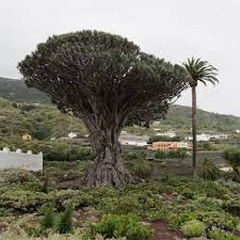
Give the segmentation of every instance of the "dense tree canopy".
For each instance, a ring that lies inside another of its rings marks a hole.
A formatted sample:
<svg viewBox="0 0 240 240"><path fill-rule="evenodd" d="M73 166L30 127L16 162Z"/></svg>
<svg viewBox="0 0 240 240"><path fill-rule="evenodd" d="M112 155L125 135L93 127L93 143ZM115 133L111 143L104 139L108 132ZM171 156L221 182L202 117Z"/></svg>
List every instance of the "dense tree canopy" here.
<svg viewBox="0 0 240 240"><path fill-rule="evenodd" d="M168 102L177 97L186 86L186 72L183 68L142 52L138 46L124 38L119 36L97 31L83 31L50 37L46 43L39 44L36 51L27 56L18 66L19 70L23 74L25 82L29 87L34 87L48 94L56 105L65 112L71 112L83 119L90 132L92 145L97 156L96 162L87 175L87 181L90 186L103 185L118 185L126 183L129 179L129 174L125 171L119 158L120 146L118 139L122 129L127 122L143 124L147 123L156 116L161 116L166 110Z"/></svg>

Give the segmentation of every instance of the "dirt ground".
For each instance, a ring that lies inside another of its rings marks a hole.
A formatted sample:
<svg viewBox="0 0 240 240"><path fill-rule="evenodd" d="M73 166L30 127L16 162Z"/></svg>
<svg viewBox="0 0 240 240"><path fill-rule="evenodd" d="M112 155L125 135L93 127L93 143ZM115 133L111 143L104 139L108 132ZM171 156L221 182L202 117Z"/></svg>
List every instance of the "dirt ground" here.
<svg viewBox="0 0 240 240"><path fill-rule="evenodd" d="M154 229L154 233L153 240L174 240L181 239L182 235L180 232L175 232L177 231L170 230L166 223L162 221L155 221L157 222L152 222L150 226Z"/></svg>

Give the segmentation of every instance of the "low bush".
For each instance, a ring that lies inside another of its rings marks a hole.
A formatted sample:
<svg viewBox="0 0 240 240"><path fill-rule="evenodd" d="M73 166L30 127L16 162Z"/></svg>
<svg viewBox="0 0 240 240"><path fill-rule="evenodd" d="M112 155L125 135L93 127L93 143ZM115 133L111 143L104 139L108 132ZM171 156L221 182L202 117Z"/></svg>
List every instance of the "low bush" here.
<svg viewBox="0 0 240 240"><path fill-rule="evenodd" d="M72 232L74 227L73 222L73 216L74 208L72 204L69 204L63 213L60 213L57 217L55 225L56 227L56 231L61 234L71 233Z"/></svg>
<svg viewBox="0 0 240 240"><path fill-rule="evenodd" d="M156 159L172 159L176 158L177 159L181 159L181 160L187 157L188 153L187 155L187 150L185 149L178 149L175 151L156 151L155 156Z"/></svg>
<svg viewBox="0 0 240 240"><path fill-rule="evenodd" d="M207 180L211 180L213 181L219 178L220 174L220 172L216 165L210 160L208 159L204 159L204 160L201 166L200 172L200 176Z"/></svg>
<svg viewBox="0 0 240 240"><path fill-rule="evenodd" d="M214 198L207 197L203 196L201 196L192 202L192 203L195 207L201 209L201 210L210 211L220 211L222 210L222 206L223 204L222 200L221 200Z"/></svg>
<svg viewBox="0 0 240 240"><path fill-rule="evenodd" d="M41 206L47 203L50 199L49 195L45 194L46 193L32 191L22 190L18 190L16 189L12 190L10 189L0 195L0 207L5 208L13 209L14 211L22 213L29 213L37 211Z"/></svg>
<svg viewBox="0 0 240 240"><path fill-rule="evenodd" d="M117 238L121 237L125 237L129 240L142 240L149 239L149 237L151 237L153 232L149 228L138 222L136 216L132 215L105 215L100 222L98 222L95 227L94 225L94 230L96 233L100 233L102 235L107 238L111 238L113 237Z"/></svg>
<svg viewBox="0 0 240 240"><path fill-rule="evenodd" d="M15 224L14 224L8 228L7 231L4 232L0 234L0 240L15 240L13 239L22 240L39 240L46 239L46 238L42 236L40 237L36 237L36 238L28 235L24 230L17 225ZM49 232L47 238L49 240L70 240L83 239L83 236L81 232L80 231L76 231L72 234L60 234L52 232ZM97 237L96 240L103 240L105 239L100 236Z"/></svg>
<svg viewBox="0 0 240 240"><path fill-rule="evenodd" d="M202 222L195 220L190 220L192 221L188 221L184 223L183 224L181 227L181 231L182 231L185 237L193 238L194 237L198 237L202 236L205 230L205 226Z"/></svg>
<svg viewBox="0 0 240 240"><path fill-rule="evenodd" d="M223 152L224 156L227 161L231 166L236 174L240 175L240 150L236 148L231 148L233 149L228 149Z"/></svg>
<svg viewBox="0 0 240 240"><path fill-rule="evenodd" d="M147 142L148 144L152 144L154 142L164 141L165 142L173 142L171 141L175 142L179 142L182 141L182 138L179 136L172 137L164 136L153 136L149 138Z"/></svg>
<svg viewBox="0 0 240 240"><path fill-rule="evenodd" d="M90 193L77 190L73 190L69 189L68 190L64 190L54 191L49 194L52 197L50 197L55 204L55 208L60 211L65 210L67 206L71 203L74 204L75 207L84 207L93 206L97 200L100 201L98 200L100 199L95 199L94 195Z"/></svg>
<svg viewBox="0 0 240 240"><path fill-rule="evenodd" d="M208 231L208 237L213 240L240 240L240 237L235 236L230 233L228 233L222 230L215 228L213 228Z"/></svg>
<svg viewBox="0 0 240 240"><path fill-rule="evenodd" d="M228 230L235 230L237 227L239 223L239 219L226 212L222 211L199 211L197 214L197 218L203 222L208 226L212 226L223 229Z"/></svg>
<svg viewBox="0 0 240 240"><path fill-rule="evenodd" d="M45 229L44 230L49 228L53 228L55 220L55 215L54 210L52 206L45 206L42 211L43 215L43 216L40 222L41 229Z"/></svg>
<svg viewBox="0 0 240 240"><path fill-rule="evenodd" d="M9 169L4 169L0 170L0 186L9 186L18 187L18 189L22 189L27 190L37 191L41 189L41 183L39 179L30 172L26 170L20 169L11 168Z"/></svg>
<svg viewBox="0 0 240 240"><path fill-rule="evenodd" d="M141 178L145 177L149 172L151 168L149 163L146 159L142 158L143 159L138 159L133 162L132 163L131 168L131 172L133 172L133 174Z"/></svg>

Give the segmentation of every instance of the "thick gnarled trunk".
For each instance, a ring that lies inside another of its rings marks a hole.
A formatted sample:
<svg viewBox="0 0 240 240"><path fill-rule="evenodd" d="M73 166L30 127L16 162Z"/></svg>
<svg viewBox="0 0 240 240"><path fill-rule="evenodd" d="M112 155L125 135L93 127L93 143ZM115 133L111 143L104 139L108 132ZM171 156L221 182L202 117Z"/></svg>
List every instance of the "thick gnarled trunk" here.
<svg viewBox="0 0 240 240"><path fill-rule="evenodd" d="M93 132L90 135L90 139L94 152L96 156L94 163L90 166L85 177L85 182L87 186L91 187L114 186L123 186L127 184L130 180L131 176L127 169L125 168L123 163L120 157L121 150L121 146L118 139L120 132L114 129L108 128L110 129L106 129Z"/></svg>

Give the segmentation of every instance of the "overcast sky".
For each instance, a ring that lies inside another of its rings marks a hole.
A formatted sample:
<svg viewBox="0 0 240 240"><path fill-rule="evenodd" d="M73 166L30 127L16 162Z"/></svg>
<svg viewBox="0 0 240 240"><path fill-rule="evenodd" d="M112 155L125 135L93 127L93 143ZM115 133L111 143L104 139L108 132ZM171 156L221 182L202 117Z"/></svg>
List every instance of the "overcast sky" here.
<svg viewBox="0 0 240 240"><path fill-rule="evenodd" d="M0 77L21 78L16 68L17 62L23 59L26 54L34 50L37 44L44 41L51 35L86 29L96 29L122 35L140 46L142 50L175 63L181 63L191 56L200 57L208 61L219 69L219 76L220 84L215 87L210 85L206 87L202 86L198 88L198 107L213 112L240 115L240 78L239 74L240 66L240 0L117 0L10 0L0 0ZM185 91L177 103L187 106L191 104L190 91Z"/></svg>

